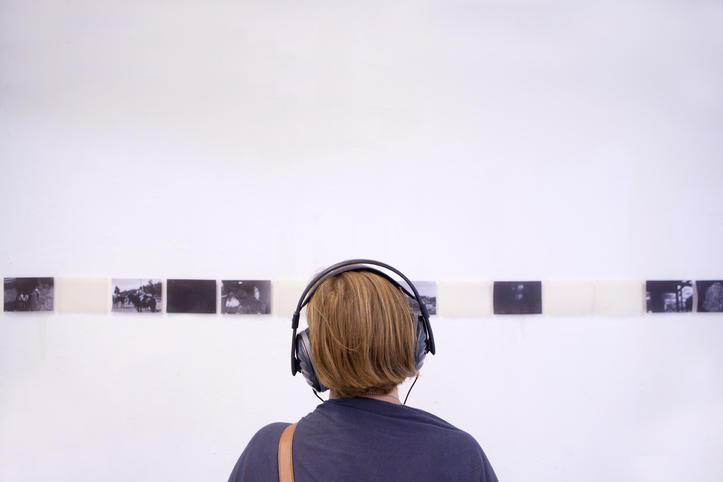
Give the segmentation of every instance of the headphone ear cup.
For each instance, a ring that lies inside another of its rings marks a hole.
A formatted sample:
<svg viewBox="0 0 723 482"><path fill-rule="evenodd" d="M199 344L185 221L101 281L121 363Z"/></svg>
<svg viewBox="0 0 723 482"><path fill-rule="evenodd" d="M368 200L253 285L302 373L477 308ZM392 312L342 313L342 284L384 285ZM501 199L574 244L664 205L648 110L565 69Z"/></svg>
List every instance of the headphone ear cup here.
<svg viewBox="0 0 723 482"><path fill-rule="evenodd" d="M424 327L423 317L421 315L417 318L416 325L417 337L415 354L415 358L416 368L418 372L422 367L427 353L428 353L427 342L428 339L426 331Z"/></svg>
<svg viewBox="0 0 723 482"><path fill-rule="evenodd" d="M307 328L298 334L295 341L297 358L299 363L299 370L302 374L308 383L315 391L320 392L326 391L328 389L319 380L316 374L311 354L311 351L309 335L309 329Z"/></svg>

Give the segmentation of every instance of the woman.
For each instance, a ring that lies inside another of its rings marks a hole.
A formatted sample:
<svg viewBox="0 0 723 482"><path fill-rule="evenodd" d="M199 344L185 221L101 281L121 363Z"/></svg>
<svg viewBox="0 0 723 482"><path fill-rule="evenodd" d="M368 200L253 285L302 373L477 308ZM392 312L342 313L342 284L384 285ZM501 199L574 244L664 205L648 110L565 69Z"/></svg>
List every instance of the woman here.
<svg viewBox="0 0 723 482"><path fill-rule="evenodd" d="M399 398L398 385L408 378L416 375L423 359L419 352L422 319L415 320L400 286L376 269L357 264L356 259L324 277L318 276L310 285L307 308L308 338L313 369L318 380L309 380L313 386L331 389L330 399L299 421L293 436L293 473L296 481L372 481L497 481L496 477L483 451L473 437L430 413L403 405ZM277 461L280 437L289 424L275 423L263 428L253 437L238 461L229 482L279 480ZM303 305L301 300L295 318Z"/></svg>

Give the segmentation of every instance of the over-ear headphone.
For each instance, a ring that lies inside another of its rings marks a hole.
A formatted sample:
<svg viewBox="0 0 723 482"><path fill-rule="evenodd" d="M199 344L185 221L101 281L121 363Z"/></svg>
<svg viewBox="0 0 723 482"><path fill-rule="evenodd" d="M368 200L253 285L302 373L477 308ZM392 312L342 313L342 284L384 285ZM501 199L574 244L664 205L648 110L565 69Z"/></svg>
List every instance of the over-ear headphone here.
<svg viewBox="0 0 723 482"><path fill-rule="evenodd" d="M347 271L365 271L374 273L384 278L418 303L421 312L416 321L417 342L415 352L415 360L417 371L421 368L427 353L436 354L436 349L427 308L414 285L406 276L396 269L384 263L366 259L353 259L338 263L327 268L313 278L301 295L292 319L292 334L291 365L292 375L301 372L310 386L317 392L328 390L317 377L312 357L309 336L309 329L307 328L297 335L297 331L301 311L309 302L320 285L330 278ZM377 266L385 269L401 277L409 288L407 289L389 275L371 266Z"/></svg>

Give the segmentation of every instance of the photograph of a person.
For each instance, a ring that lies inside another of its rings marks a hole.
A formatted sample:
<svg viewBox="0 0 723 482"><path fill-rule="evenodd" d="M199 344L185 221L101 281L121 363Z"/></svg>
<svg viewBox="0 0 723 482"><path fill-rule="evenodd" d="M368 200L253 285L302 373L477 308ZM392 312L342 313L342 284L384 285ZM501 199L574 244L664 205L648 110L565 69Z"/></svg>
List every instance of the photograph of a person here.
<svg viewBox="0 0 723 482"><path fill-rule="evenodd" d="M111 311L121 313L162 313L162 279L113 279L111 286L113 287Z"/></svg>
<svg viewBox="0 0 723 482"><path fill-rule="evenodd" d="M241 454L229 478L229 482L284 481L290 480L341 481L460 481L497 482L497 477L479 442L471 435L429 412L407 405L407 397L400 394L399 386L408 379L424 383L418 374L436 351L431 325L413 316L406 297L399 287L359 260L350 260L349 264L339 263L318 274L303 293L299 305L300 311L305 305L308 328L292 332L292 374L300 375L312 388L307 395L312 398L316 395L323 402L295 423L277 422L260 427ZM321 399L320 393L328 393L328 400Z"/></svg>
<svg viewBox="0 0 723 482"><path fill-rule="evenodd" d="M167 313L191 313L216 314L216 291L217 287L216 280L176 279L169 279L167 282Z"/></svg>
<svg viewBox="0 0 723 482"><path fill-rule="evenodd" d="M429 315L436 315L437 295L437 283L434 281L411 281L414 285L419 293L421 299L427 308ZM422 313L416 300L408 297L409 305L416 317Z"/></svg>
<svg viewBox="0 0 723 482"><path fill-rule="evenodd" d="M507 282L499 282L495 281L493 287L493 308L494 314L542 314L541 288L541 281Z"/></svg>
<svg viewBox="0 0 723 482"><path fill-rule="evenodd" d="M714 280L712 281L696 281L696 286L698 297L697 312L723 312L723 280Z"/></svg>
<svg viewBox="0 0 723 482"><path fill-rule="evenodd" d="M694 290L692 280L672 280L670 281L646 281L646 302L647 312L652 313L687 312L692 312L693 308L693 300Z"/></svg>
<svg viewBox="0 0 723 482"><path fill-rule="evenodd" d="M221 312L224 314L270 314L271 308L271 280L222 280L221 305Z"/></svg>
<svg viewBox="0 0 723 482"><path fill-rule="evenodd" d="M4 278L4 312L11 312L44 311L51 312L54 310L54 278L21 278Z"/></svg>

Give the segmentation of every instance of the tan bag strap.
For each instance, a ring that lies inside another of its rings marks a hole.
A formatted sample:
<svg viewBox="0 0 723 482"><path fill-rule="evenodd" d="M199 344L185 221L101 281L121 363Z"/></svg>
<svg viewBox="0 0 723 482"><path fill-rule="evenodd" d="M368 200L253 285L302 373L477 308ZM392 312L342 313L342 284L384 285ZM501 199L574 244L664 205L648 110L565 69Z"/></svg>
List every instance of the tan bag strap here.
<svg viewBox="0 0 723 482"><path fill-rule="evenodd" d="M293 456L292 449L293 438L297 423L295 423L288 426L283 432L279 440L278 455L279 482L294 482Z"/></svg>

